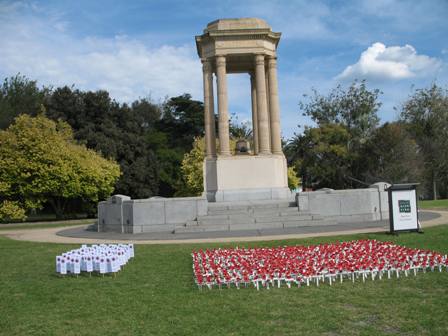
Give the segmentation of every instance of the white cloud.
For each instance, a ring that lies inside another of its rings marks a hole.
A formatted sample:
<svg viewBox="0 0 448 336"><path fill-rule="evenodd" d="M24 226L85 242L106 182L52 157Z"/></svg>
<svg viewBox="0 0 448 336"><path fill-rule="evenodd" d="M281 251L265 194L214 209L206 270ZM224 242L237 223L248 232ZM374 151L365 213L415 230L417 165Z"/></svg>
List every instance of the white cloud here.
<svg viewBox="0 0 448 336"><path fill-rule="evenodd" d="M36 79L41 84L58 86L74 84L77 88L93 90L102 89L108 90L113 98L123 102L150 95L154 100L189 92L196 98L201 98L202 87L200 62L193 46L178 46L164 45L156 47L149 47L141 40L124 36L117 36L110 38L86 37L77 37L69 34L69 24L59 19L58 15L44 17L35 15L29 16L21 15L20 10L24 8L10 6L0 11L0 67L0 76L5 77L20 73L32 79Z"/></svg>
<svg viewBox="0 0 448 336"><path fill-rule="evenodd" d="M405 79L413 77L425 77L434 74L440 68L441 63L438 59L423 55L418 55L414 47L410 45L400 46L394 46L386 47L383 43L375 43L362 53L357 63L347 66L342 73L340 73L335 79L352 79L357 78L362 79L385 80L396 80Z"/></svg>

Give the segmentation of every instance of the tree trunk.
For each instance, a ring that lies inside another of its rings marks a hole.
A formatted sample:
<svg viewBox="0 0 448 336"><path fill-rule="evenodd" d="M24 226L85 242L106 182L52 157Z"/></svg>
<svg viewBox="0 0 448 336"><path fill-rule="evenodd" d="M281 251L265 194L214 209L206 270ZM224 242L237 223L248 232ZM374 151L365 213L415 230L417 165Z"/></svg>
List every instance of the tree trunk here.
<svg viewBox="0 0 448 336"><path fill-rule="evenodd" d="M436 200L437 200L437 186L435 177L433 177L433 199Z"/></svg>
<svg viewBox="0 0 448 336"><path fill-rule="evenodd" d="M53 209L57 219L59 220L64 218L64 210L66 202L65 198L64 200L57 198L55 199L50 199L50 201L49 201Z"/></svg>

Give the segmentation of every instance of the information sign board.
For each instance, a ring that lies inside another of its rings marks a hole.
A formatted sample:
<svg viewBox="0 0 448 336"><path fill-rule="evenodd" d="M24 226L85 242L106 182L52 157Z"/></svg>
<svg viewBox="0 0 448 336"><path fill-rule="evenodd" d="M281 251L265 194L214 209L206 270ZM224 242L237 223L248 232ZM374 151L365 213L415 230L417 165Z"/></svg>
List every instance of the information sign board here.
<svg viewBox="0 0 448 336"><path fill-rule="evenodd" d="M389 199L390 232L393 233L397 231L419 231L420 227L418 218L417 201L416 188L417 184L396 184L388 187Z"/></svg>

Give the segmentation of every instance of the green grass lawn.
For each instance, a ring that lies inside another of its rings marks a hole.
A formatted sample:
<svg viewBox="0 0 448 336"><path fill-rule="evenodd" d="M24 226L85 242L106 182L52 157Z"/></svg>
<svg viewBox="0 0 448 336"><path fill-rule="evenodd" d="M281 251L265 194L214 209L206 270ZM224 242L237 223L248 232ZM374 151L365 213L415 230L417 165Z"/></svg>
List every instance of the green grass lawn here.
<svg viewBox="0 0 448 336"><path fill-rule="evenodd" d="M80 245L47 244L15 241L0 237L0 335L257 335L448 335L448 272L421 273L415 276L354 283L348 282L331 286L326 284L319 287L285 288L256 291L253 287L245 289L199 290L193 284L190 253L193 249L223 246L271 246L314 243L365 238L392 240L410 247L433 249L444 254L448 253L448 225L426 229L424 234L408 233L392 236L384 234L367 234L348 236L238 244L155 245L136 246L136 257L116 277L84 276L59 278L54 272L55 255Z"/></svg>
<svg viewBox="0 0 448 336"><path fill-rule="evenodd" d="M418 203L420 208L425 209L444 209L448 210L448 199L443 199L441 200L431 200L419 201Z"/></svg>
<svg viewBox="0 0 448 336"><path fill-rule="evenodd" d="M69 226L80 225L86 225L95 223L96 219L79 219L77 220L63 220L55 221L35 222L31 222L11 224L0 224L0 232L6 230L12 230L31 229L52 228Z"/></svg>

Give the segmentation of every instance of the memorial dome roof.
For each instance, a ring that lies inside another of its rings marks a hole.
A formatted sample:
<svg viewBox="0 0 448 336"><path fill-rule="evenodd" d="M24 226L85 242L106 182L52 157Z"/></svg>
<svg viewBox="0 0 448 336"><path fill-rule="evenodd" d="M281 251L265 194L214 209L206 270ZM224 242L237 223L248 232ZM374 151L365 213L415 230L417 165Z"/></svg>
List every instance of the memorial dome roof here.
<svg viewBox="0 0 448 336"><path fill-rule="evenodd" d="M220 19L210 22L207 26L206 30L210 31L223 30L232 30L253 29L268 29L272 28L267 24L267 22L262 19L256 18L231 18L229 19Z"/></svg>

